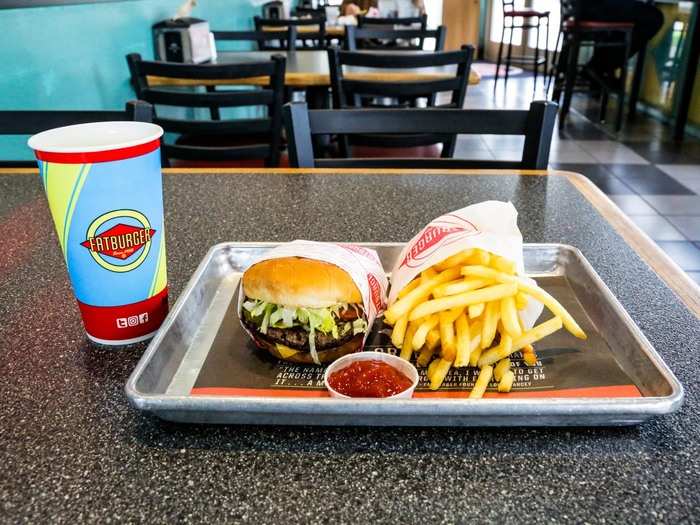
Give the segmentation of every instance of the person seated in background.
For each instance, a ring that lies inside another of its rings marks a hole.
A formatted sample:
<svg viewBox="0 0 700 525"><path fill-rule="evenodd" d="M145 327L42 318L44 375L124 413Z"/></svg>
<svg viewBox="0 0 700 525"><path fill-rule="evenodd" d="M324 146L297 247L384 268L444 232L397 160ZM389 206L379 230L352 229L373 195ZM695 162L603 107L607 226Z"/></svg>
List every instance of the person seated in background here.
<svg viewBox="0 0 700 525"><path fill-rule="evenodd" d="M377 0L343 0L340 9L341 16L354 16L363 15L378 16Z"/></svg>
<svg viewBox="0 0 700 525"><path fill-rule="evenodd" d="M425 14L425 6L423 0L378 0L378 9L381 17L400 18L418 17Z"/></svg>
<svg viewBox="0 0 700 525"><path fill-rule="evenodd" d="M664 20L662 12L654 5L636 0L580 0L580 20L608 22L629 22L634 24L631 40L630 58L636 54L661 28ZM585 72L595 79L614 86L620 82L617 72L624 64L624 49L620 47L604 47L595 49L593 56L585 68Z"/></svg>
<svg viewBox="0 0 700 525"><path fill-rule="evenodd" d="M344 0L341 6L341 16L353 15L355 16L365 14L369 16L388 18L389 17L414 17L419 16L425 13L425 8L423 0Z"/></svg>

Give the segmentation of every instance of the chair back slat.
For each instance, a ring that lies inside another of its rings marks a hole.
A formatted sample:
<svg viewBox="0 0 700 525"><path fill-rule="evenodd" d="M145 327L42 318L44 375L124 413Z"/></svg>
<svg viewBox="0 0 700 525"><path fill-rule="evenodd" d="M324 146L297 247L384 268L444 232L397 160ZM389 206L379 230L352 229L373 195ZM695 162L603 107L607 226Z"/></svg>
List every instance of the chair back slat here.
<svg viewBox="0 0 700 525"><path fill-rule="evenodd" d="M269 76L275 73L275 65L273 61L231 64L184 64L171 62L151 61L142 61L139 56L136 75L141 77L146 76L155 76L169 78L204 80L231 80ZM127 60L134 56L128 55ZM278 57L284 60L283 56Z"/></svg>
<svg viewBox="0 0 700 525"><path fill-rule="evenodd" d="M123 121L133 121L152 122L153 107L146 102L135 100L126 103L124 111L111 110L0 110L0 135L33 135L54 128L94 122ZM0 161L0 167L36 167L36 161L4 159Z"/></svg>
<svg viewBox="0 0 700 525"><path fill-rule="evenodd" d="M427 13L416 17L369 17L361 15L357 17L358 21L358 27L363 28L367 26L385 26L389 27L402 26L412 26L416 25L423 29L427 29Z"/></svg>
<svg viewBox="0 0 700 525"><path fill-rule="evenodd" d="M425 39L431 39L435 40L434 51L443 51L446 37L446 26L440 26L434 30L416 28L368 27L361 28L349 25L346 29L345 42L345 49L352 51L363 49L371 49L396 51L423 50Z"/></svg>
<svg viewBox="0 0 700 525"><path fill-rule="evenodd" d="M285 58L278 55L273 56L270 61L256 63L187 65L171 63L142 61L140 55L132 54L127 57L134 87L139 98L158 105L186 108L209 108L211 119L194 120L190 118L166 118L156 115L155 120L166 132L180 134L179 143L166 145L163 149L166 165L174 158L186 160L229 160L245 158L256 159L265 158L266 166L278 166L280 157L282 116L281 111L284 90ZM149 76L157 76L169 78L207 81L207 92L201 92L149 85ZM220 109L233 107L262 107L267 109L267 116L259 119L220 119ZM239 137L246 134L262 136L267 144L263 145L256 144L243 146L227 144L211 146L206 139L208 135ZM252 87L245 82L260 77L269 77L269 86L262 88ZM216 80L229 85L245 86L242 90L217 90ZM261 155L262 147L266 152ZM245 157L246 150L250 155Z"/></svg>
<svg viewBox="0 0 700 525"><path fill-rule="evenodd" d="M270 148L269 144L264 144L240 146L218 147L195 146L171 144L167 144L162 147L167 158L174 158L193 161L230 161L256 159L265 159L269 158L270 152Z"/></svg>
<svg viewBox="0 0 700 525"><path fill-rule="evenodd" d="M444 133L502 135L525 135L528 129L529 111L517 110L473 110L451 109L372 109L356 110L352 109L334 110L319 110L309 111L310 128L313 134L364 133L406 133L407 128L411 133ZM411 115L415 120L408 119L407 114ZM412 124L407 127L407 122Z"/></svg>
<svg viewBox="0 0 700 525"><path fill-rule="evenodd" d="M146 88L139 93L141 99L154 104L185 107L233 107L267 105L273 103L275 94L272 90L266 89L243 91L217 91L202 93L175 91L164 89Z"/></svg>
<svg viewBox="0 0 700 525"><path fill-rule="evenodd" d="M240 119L236 121L236 127L231 126L230 121L224 120L215 121L207 120L178 119L168 118L156 118L152 121L172 133L214 135L230 135L263 134L271 132L272 124L269 119Z"/></svg>
<svg viewBox="0 0 700 525"><path fill-rule="evenodd" d="M473 47L467 46L461 50L442 52L432 52L428 51L416 53L405 53L390 51L369 51L353 52L334 48L329 50L329 54L335 50L340 65L372 68L393 69L414 69L440 67L460 64L471 58Z"/></svg>
<svg viewBox="0 0 700 525"><path fill-rule="evenodd" d="M452 109L353 109L309 111L305 103L292 103L285 106L285 124L290 141L290 162L296 167L336 166L383 167L391 168L400 167L506 167L524 169L547 169L553 127L558 105L547 101L536 101L531 103L529 110L474 110ZM464 134L519 135L526 137L520 162L487 162L452 159L405 159L401 161L386 158L366 159L315 159L311 138L316 135L389 134L406 134L408 129L408 134Z"/></svg>
<svg viewBox="0 0 700 525"><path fill-rule="evenodd" d="M343 89L346 94L360 94L363 96L386 97L394 97L398 96L405 97L428 98L437 93L458 90L460 87L460 80L456 78L449 78L445 79L429 80L415 82L404 81L398 82L374 82L359 80L351 80L347 79L343 81Z"/></svg>
<svg viewBox="0 0 700 525"><path fill-rule="evenodd" d="M94 122L117 121L127 121L131 120L151 122L152 106L144 101L135 100L127 102L123 111L115 110L16 110L0 111L0 135L27 135L39 133L46 130L64 126Z"/></svg>
<svg viewBox="0 0 700 525"><path fill-rule="evenodd" d="M278 31L212 31L214 38L216 42L228 42L226 41L241 42L246 41L255 43L259 50L272 50L277 49L292 52L296 50L297 26L290 26L285 29L281 29ZM277 41L278 45L270 43Z"/></svg>

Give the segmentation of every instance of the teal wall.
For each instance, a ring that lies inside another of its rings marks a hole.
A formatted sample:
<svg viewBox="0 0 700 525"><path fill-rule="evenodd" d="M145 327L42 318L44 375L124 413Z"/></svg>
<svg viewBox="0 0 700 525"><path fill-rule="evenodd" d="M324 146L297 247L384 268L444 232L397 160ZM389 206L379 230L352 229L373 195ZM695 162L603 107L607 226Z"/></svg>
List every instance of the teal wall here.
<svg viewBox="0 0 700 525"><path fill-rule="evenodd" d="M155 22L171 17L184 0L129 0L120 2L51 7L0 10L2 41L0 45L0 62L2 69L0 76L0 109L117 109L134 96L129 83L125 55L131 52L141 53L145 58L153 58L151 26ZM252 16L260 11L253 0L200 0L191 15L208 20L212 29L226 29L231 30L252 28ZM26 137L0 137L0 159L31 158L31 152L26 150Z"/></svg>

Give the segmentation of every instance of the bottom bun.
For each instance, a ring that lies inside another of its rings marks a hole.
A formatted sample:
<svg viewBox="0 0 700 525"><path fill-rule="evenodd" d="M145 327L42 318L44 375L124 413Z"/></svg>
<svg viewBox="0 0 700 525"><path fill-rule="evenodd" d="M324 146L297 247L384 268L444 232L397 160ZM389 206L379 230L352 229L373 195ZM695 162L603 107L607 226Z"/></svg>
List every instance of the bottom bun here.
<svg viewBox="0 0 700 525"><path fill-rule="evenodd" d="M311 364L315 364L309 351L302 350L298 350L287 347L278 343L271 342L256 336L254 339L257 346L268 351L274 356L282 360L295 363ZM329 348L318 351L318 358L321 363L329 363L345 355L359 351L362 348L364 335L359 334L340 346Z"/></svg>

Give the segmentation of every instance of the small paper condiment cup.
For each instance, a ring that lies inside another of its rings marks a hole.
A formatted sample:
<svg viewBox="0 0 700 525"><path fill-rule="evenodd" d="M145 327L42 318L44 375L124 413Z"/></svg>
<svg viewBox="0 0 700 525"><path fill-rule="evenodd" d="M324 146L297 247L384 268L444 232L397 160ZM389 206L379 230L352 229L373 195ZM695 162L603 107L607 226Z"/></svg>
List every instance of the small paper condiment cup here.
<svg viewBox="0 0 700 525"><path fill-rule="evenodd" d="M404 399L411 398L418 383L419 377L418 371L413 364L397 356L381 352L373 351L366 351L349 354L338 359L328 366L324 374L324 383L332 398L353 399ZM355 362L366 360L376 360L385 362L402 373L411 380L411 386L407 389L395 395L383 398L358 398L344 395L338 392L331 387L329 383L329 378L332 373L343 369L351 365Z"/></svg>

